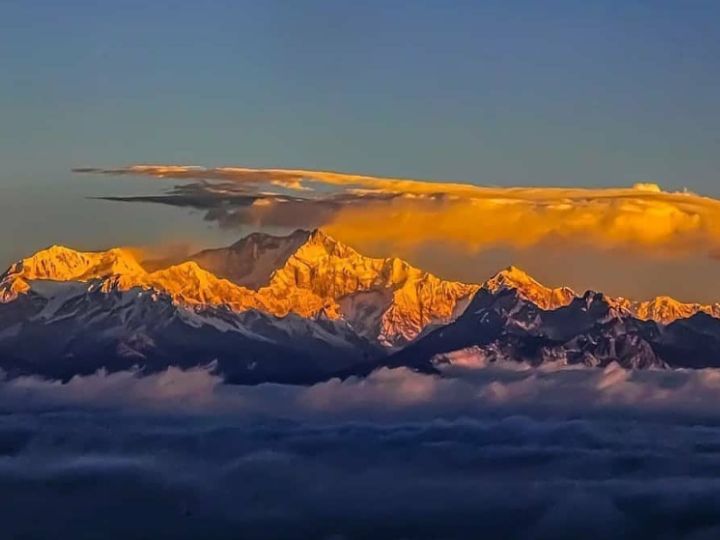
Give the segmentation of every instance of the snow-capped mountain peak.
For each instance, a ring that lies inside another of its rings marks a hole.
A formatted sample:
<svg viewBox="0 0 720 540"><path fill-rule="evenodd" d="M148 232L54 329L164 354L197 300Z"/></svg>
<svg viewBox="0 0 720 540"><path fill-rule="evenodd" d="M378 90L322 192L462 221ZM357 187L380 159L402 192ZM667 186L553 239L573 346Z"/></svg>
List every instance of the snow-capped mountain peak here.
<svg viewBox="0 0 720 540"><path fill-rule="evenodd" d="M256 309L282 318L292 313L311 319L344 319L361 335L392 346L414 339L428 325L448 322L460 313L479 286L446 281L412 266L398 258L374 258L366 257L320 230L310 231L299 230L284 238L256 233L227 248L202 252L183 262L147 272L127 250L115 249L104 252L81 252L58 246L44 250L14 265L3 278L0 293L2 301L7 302L28 291L35 280L93 282L93 288L108 292L129 290L133 288L152 289L168 295L177 304L191 306L225 306L236 312ZM242 282L265 283L257 289L242 286Z"/></svg>
<svg viewBox="0 0 720 540"><path fill-rule="evenodd" d="M297 257L309 260L320 258L327 256L342 258L355 257L360 256L358 252L341 242L335 239L320 229L316 229L308 233L307 239L294 254Z"/></svg>
<svg viewBox="0 0 720 540"><path fill-rule="evenodd" d="M146 272L128 249L116 248L99 252L82 252L58 245L53 245L13 264L0 278L0 301L5 302L14 300L18 294L26 293L31 287L30 282L41 280L64 282L68 281L87 282L93 280L110 278L112 276L125 276L128 281L140 276Z"/></svg>
<svg viewBox="0 0 720 540"><path fill-rule="evenodd" d="M456 316L460 306L464 306L479 286L446 281L414 267L399 258L373 258L364 256L321 230L310 232L306 241L272 274L269 285L258 292L273 298L293 298L304 290L307 297L325 299L327 309L348 321L362 335L375 337L387 345L397 345L413 339L429 324L447 322Z"/></svg>
<svg viewBox="0 0 720 540"><path fill-rule="evenodd" d="M26 280L33 280L42 279L60 281L68 281L72 280L83 281L96 278L101 278L116 274L123 274L144 273L143 269L130 251L120 248L114 248L107 251L95 252L81 252L59 245L53 245L15 264L9 269L8 274L13 274Z"/></svg>
<svg viewBox="0 0 720 540"><path fill-rule="evenodd" d="M284 264L290 256L309 240L311 232L299 229L287 236L276 236L263 233L252 233L226 248L208 249L192 255L189 259L196 262L203 268L213 273L219 277L227 279L242 286L256 290L267 285L273 272Z"/></svg>
<svg viewBox="0 0 720 540"><path fill-rule="evenodd" d="M492 292L497 292L502 290L511 289L517 290L521 297L532 302L542 309L549 310L564 306L570 303L577 296L572 290L566 287L558 288L547 288L522 270L514 266L510 266L483 283L483 288Z"/></svg>
<svg viewBox="0 0 720 540"><path fill-rule="evenodd" d="M663 295L646 301L636 301L619 298L614 299L614 303L621 309L641 320L651 320L663 324L667 324L680 319L685 319L699 313L703 313L720 318L720 304L716 303L711 304L687 303L681 302L668 296Z"/></svg>
<svg viewBox="0 0 720 540"><path fill-rule="evenodd" d="M51 281L87 283L87 289L105 291L152 290L166 295L176 304L192 308L222 307L237 313L255 309L276 317L285 317L292 314L313 320L343 320L358 334L391 347L396 347L411 341L430 327L454 321L464 311L477 291L481 289L492 296L511 289L522 299L545 311L566 307L579 298L570 288L547 288L518 267L510 266L480 285L443 280L396 257L380 258L367 257L321 230L298 230L285 237L254 233L226 248L202 251L178 263L145 269L129 250L117 248L102 252L81 252L62 246L52 246L14 264L0 279L0 302L10 302L33 289L33 282ZM663 324L701 312L720 316L720 305L685 304L663 296L644 303L603 297L603 304L610 305L613 314L629 314L639 319L654 320ZM42 296L44 286L35 291Z"/></svg>

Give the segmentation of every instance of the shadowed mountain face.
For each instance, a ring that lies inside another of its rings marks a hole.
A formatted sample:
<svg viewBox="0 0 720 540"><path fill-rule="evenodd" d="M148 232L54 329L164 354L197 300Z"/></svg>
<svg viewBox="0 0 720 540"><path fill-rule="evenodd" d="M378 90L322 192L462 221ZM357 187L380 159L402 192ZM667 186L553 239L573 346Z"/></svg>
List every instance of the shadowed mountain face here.
<svg viewBox="0 0 720 540"><path fill-rule="evenodd" d="M239 285L252 289L258 289L269 284L273 272L285 265L288 260L311 236L311 232L303 230L298 230L286 237L281 237L258 233L253 233L230 246L225 248L203 250L193 255L189 258L203 268L221 278L227 279Z"/></svg>
<svg viewBox="0 0 720 540"><path fill-rule="evenodd" d="M643 303L590 292L580 297L568 288L547 288L517 268L510 267L481 284L467 284L442 280L399 259L367 258L321 231L298 231L284 238L255 233L226 248L200 252L176 264L151 268L138 263L130 253L119 248L90 254L55 245L11 266L0 279L0 366L11 374L34 373L63 379L101 369L119 370L137 366L152 372L173 365L185 367L211 364L231 382L254 383L269 381L307 383L339 375L365 374L380 365L403 366L432 371L438 363L520 361L536 365L548 362L601 366L615 362L627 368L664 367L703 367L720 365L720 320L713 317L718 307L684 304L665 297Z"/></svg>
<svg viewBox="0 0 720 540"><path fill-rule="evenodd" d="M466 311L454 322L426 335L385 361L389 366L410 366L429 372L439 363L451 362L461 357L463 362L481 363L510 360L522 361L537 365L547 362L593 366L605 366L614 361L627 368L666 367L666 362L655 352L663 331L656 322L640 320L617 311L602 294L588 292L581 298L575 298L569 305L547 311L522 298L516 289L507 289L495 294L483 289L476 296Z"/></svg>
<svg viewBox="0 0 720 540"><path fill-rule="evenodd" d="M148 373L174 366L184 368L211 365L230 382L243 383L277 382L303 384L325 379L340 369L345 369L383 355L381 348L358 336L342 321L306 320L294 315L279 319L257 311L234 313L224 308L186 309L178 306L166 295L136 289L105 292L94 286L60 300L32 292L11 303L0 304L0 364L10 374L38 374L49 378L67 380L75 375L90 374L102 368L112 371L126 370L138 366Z"/></svg>

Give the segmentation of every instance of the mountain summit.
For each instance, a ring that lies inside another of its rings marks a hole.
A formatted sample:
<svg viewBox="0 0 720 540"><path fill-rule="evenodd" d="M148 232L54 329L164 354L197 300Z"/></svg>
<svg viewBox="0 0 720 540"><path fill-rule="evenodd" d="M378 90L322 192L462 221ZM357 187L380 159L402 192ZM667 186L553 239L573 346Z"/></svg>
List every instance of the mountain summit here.
<svg viewBox="0 0 720 540"><path fill-rule="evenodd" d="M288 236L277 236L260 233L253 233L245 237L229 247L203 250L191 256L190 259L196 262L202 267L218 276L229 280L239 285L255 290L268 285L271 274L278 268L285 264L288 258L310 239L311 232L303 230L297 230Z"/></svg>
<svg viewBox="0 0 720 540"><path fill-rule="evenodd" d="M552 289L544 286L522 270L514 266L510 266L497 274L484 283L482 287L494 293L502 290L511 289L517 290L521 297L532 302L542 309L549 310L556 309L570 303L576 296L575 292L566 287Z"/></svg>
<svg viewBox="0 0 720 540"><path fill-rule="evenodd" d="M286 237L278 237L256 233L225 249L214 251L213 258L223 261L220 269L211 264L208 268L226 276L235 275L235 283L257 287L255 294L269 312L280 316L291 312L306 317L324 316L348 321L359 334L378 341L387 346L397 346L412 340L428 325L449 322L469 301L479 286L447 281L414 267L398 258L374 258L366 257L320 230L309 231L299 230ZM241 253L246 255L241 277L234 271L232 263ZM202 264L209 259L206 251L190 258Z"/></svg>
<svg viewBox="0 0 720 540"><path fill-rule="evenodd" d="M306 241L271 275L268 286L258 291L261 295L274 298L290 298L302 303L304 296L324 299L329 314L345 319L363 336L374 337L386 346L396 346L411 341L429 325L446 323L458 315L476 291L479 286L443 280L398 258L374 258L366 257L320 230L315 230L308 234Z"/></svg>

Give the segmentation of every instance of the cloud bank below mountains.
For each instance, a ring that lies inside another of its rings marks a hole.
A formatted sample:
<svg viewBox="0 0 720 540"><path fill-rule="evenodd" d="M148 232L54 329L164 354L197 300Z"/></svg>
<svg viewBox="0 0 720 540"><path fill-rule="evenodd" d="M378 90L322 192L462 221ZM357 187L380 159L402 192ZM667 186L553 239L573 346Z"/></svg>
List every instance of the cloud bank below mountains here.
<svg viewBox="0 0 720 540"><path fill-rule="evenodd" d="M298 421L423 420L445 416L483 417L489 413L525 413L530 409L543 415L590 414L628 408L636 415L679 418L692 417L720 420L720 369L681 370L625 370L615 364L603 369L549 365L534 367L514 362L475 365L471 364L444 367L442 376L425 375L404 368L394 369L383 368L364 378L334 379L307 387L267 383L255 386L226 385L212 366L187 370L172 367L162 372L145 375L137 371L101 372L87 376L76 376L66 383L29 376L7 379L0 383L0 408L7 411L28 413L75 408L124 411L134 413L226 414L242 419L276 417Z"/></svg>
<svg viewBox="0 0 720 540"><path fill-rule="evenodd" d="M640 299L669 294L685 301L707 302L720 300L720 286L712 278L720 250L720 201L686 192L664 192L657 184L639 183L631 187L599 189L482 187L470 184L376 177L320 171L155 165L138 165L116 169L79 169L78 172L182 181L163 195L108 197L115 201L154 203L201 210L205 220L224 228L281 229L324 227L328 233L368 255L400 257L451 280L481 281L508 264L518 264L541 280L555 286L567 285L582 291L589 288Z"/></svg>
<svg viewBox="0 0 720 540"><path fill-rule="evenodd" d="M716 538L720 525L716 510L720 497L720 436L718 408L720 371L630 372L615 369L529 369L521 364L455 368L442 377L422 375L403 370L382 370L363 380L332 381L309 387L262 385L254 387L228 387L208 369L174 370L145 377L130 372L79 377L66 384L27 378L0 382L0 490L5 494L0 514L7 537L44 537L58 533L75 538L198 538L462 538L482 536L486 538Z"/></svg>

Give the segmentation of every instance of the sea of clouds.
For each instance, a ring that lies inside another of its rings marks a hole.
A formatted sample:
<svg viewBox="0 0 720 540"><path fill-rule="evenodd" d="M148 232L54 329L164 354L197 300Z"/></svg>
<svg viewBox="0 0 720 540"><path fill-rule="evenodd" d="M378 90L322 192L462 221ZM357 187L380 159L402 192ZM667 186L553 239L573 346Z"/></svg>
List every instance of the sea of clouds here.
<svg viewBox="0 0 720 540"><path fill-rule="evenodd" d="M308 387L269 384L249 387L225 385L210 367L185 371L174 369L148 376L135 372L100 373L63 383L32 378L5 379L0 384L0 516L4 538L579 538L720 538L720 371L626 371L614 366L604 369L544 367L504 364L447 367L441 375L423 375L403 369L377 371L365 379L334 380Z"/></svg>

